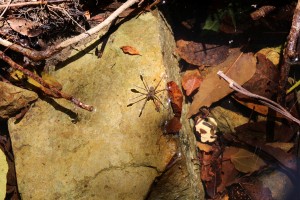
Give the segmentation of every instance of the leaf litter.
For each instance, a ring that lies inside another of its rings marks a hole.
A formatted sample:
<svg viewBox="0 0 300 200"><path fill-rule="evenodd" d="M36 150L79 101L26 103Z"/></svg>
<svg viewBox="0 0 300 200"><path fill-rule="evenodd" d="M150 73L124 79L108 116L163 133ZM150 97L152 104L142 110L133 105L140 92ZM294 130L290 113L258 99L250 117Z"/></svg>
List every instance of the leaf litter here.
<svg viewBox="0 0 300 200"><path fill-rule="evenodd" d="M210 107L213 103L218 101L226 96L233 91L227 85L227 83L220 79L216 73L220 70L225 71L227 75L234 77L239 84L243 84L252 78L256 70L256 59L252 53L243 53L238 50L233 51L227 59L227 60L219 65L213 67L212 71L205 77L198 91L194 96L192 103L190 106L187 116L189 118L198 113L200 108L204 106Z"/></svg>

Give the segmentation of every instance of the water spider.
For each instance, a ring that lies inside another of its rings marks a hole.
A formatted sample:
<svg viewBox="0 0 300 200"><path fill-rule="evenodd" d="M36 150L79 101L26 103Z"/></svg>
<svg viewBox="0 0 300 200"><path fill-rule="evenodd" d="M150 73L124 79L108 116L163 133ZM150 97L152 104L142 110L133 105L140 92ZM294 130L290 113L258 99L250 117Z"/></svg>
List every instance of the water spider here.
<svg viewBox="0 0 300 200"><path fill-rule="evenodd" d="M165 107L157 95L159 93L165 90L167 89L165 89L157 90L162 80L162 77L156 86L155 87L151 86L149 87L147 83L144 79L142 75L140 75L140 78L143 83L144 87L135 86L145 91L142 92L135 89L131 89L132 92L135 93L139 93L140 95L132 99L140 98L138 97L144 97L134 102L127 105L127 107L134 105L134 104L144 100L144 102L140 112L139 117L141 116L147 102L151 100L154 104L155 105L155 109L158 113L160 110L160 104L164 107Z"/></svg>

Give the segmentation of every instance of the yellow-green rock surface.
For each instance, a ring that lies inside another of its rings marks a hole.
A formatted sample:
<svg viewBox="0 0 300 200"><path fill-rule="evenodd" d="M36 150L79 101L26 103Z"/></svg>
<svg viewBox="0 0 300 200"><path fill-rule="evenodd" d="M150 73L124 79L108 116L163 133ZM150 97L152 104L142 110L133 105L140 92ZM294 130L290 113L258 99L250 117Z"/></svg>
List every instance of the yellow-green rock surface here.
<svg viewBox="0 0 300 200"><path fill-rule="evenodd" d="M160 21L150 13L146 13L123 24L108 39L102 58L95 57L95 48L87 48L75 55L73 63L67 60L65 66L61 65L53 74L63 86L63 91L76 97L82 101L95 107L95 111L89 112L76 107L71 103L63 99L56 100L48 99L38 100L19 123L15 124L13 119L9 121L9 128L15 157L16 169L19 190L23 199L122 199L144 199L153 181L163 170L178 148L174 140L163 136L162 128L171 111L163 108L161 112L156 112L153 102L147 103L141 117L138 116L143 102L127 107L137 95L129 90L138 86L143 87L140 77L141 73L150 85L156 85L165 74L165 59L176 61L172 56L165 58L162 49L162 32L159 25ZM121 46L130 46L136 48L141 55L129 55L122 52ZM167 103L167 93L162 91L159 95L163 103ZM159 89L164 89L168 78L164 77ZM166 43L174 43L173 40Z"/></svg>

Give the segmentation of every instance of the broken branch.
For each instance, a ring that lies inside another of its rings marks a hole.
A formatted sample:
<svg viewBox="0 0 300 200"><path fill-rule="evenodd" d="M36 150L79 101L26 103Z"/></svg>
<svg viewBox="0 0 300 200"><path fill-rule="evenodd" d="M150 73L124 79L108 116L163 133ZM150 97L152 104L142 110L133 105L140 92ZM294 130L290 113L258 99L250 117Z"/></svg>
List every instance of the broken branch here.
<svg viewBox="0 0 300 200"><path fill-rule="evenodd" d="M56 98L63 98L70 101L79 107L89 111L93 111L93 106L85 104L80 101L74 97L70 95L64 93L59 90L53 86L45 82L42 78L28 70L24 68L20 65L14 62L11 58L6 55L5 54L4 52L0 51L0 58L10 65L13 69L18 70L22 72L27 76L33 79L43 86L44 88L43 90L46 94Z"/></svg>
<svg viewBox="0 0 300 200"><path fill-rule="evenodd" d="M291 115L291 114L280 105L273 101L260 95L254 94L245 89L233 80L231 79L227 76L221 71L218 71L217 74L229 83L229 87L236 91L248 96L256 99L263 104L280 113L285 116L289 119L295 122L300 125L300 120Z"/></svg>

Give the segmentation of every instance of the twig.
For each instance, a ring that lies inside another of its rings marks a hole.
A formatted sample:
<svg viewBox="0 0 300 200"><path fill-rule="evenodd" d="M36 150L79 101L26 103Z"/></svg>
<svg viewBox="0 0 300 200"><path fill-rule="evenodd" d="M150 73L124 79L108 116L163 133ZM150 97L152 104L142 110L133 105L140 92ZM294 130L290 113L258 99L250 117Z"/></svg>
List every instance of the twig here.
<svg viewBox="0 0 300 200"><path fill-rule="evenodd" d="M0 44L11 49L20 53L35 61L45 60L47 58L51 57L51 56L67 47L80 41L98 32L102 29L108 25L115 19L125 10L137 2L139 1L137 0L129 0L126 2L116 10L107 18L101 23L98 25L79 35L69 39L53 47L48 47L47 50L43 51L38 51L30 49L25 48L20 45L15 44L9 41L0 38Z"/></svg>
<svg viewBox="0 0 300 200"><path fill-rule="evenodd" d="M10 5L12 1L13 0L11 0L6 4L8 5L2 5L6 7L5 8L1 14L0 17L0 20L5 13ZM0 8L1 8L1 7L0 6Z"/></svg>
<svg viewBox="0 0 300 200"><path fill-rule="evenodd" d="M300 0L298 0L297 6L296 6L293 17L292 24L288 38L287 44L285 49L284 50L282 62L280 70L280 78L278 86L278 90L277 101L278 102L282 105L284 105L285 104L286 88L288 77L290 70L290 68L293 63L294 62L298 62L299 58L297 57L299 56L297 52L297 45L299 37L300 31Z"/></svg>
<svg viewBox="0 0 300 200"><path fill-rule="evenodd" d="M264 17L268 14L276 9L276 7L272 6L265 5L267 6L263 6L250 14L250 15L253 20L259 20L259 19Z"/></svg>
<svg viewBox="0 0 300 200"><path fill-rule="evenodd" d="M55 9L59 9L63 11L76 25L84 31L86 31L86 29L79 24L79 23L75 21L71 15L63 8L62 8L55 6L47 6Z"/></svg>
<svg viewBox="0 0 300 200"><path fill-rule="evenodd" d="M71 0L51 0L45 1L41 0L43 1L38 1L24 2L20 2L12 4L4 5L0 5L0 8L9 7L18 7L38 5L43 5L51 3L55 3L70 2L74 2Z"/></svg>
<svg viewBox="0 0 300 200"><path fill-rule="evenodd" d="M0 59L4 60L6 62L14 69L18 70L22 72L27 76L33 79L43 86L44 87L43 90L46 94L56 98L63 98L72 102L77 106L84 109L89 111L93 111L93 106L88 105L81 102L77 99L70 95L64 93L59 90L53 86L45 82L42 78L28 70L19 65L13 61L10 57L6 56L4 52L0 51Z"/></svg>
<svg viewBox="0 0 300 200"><path fill-rule="evenodd" d="M297 59L297 55L298 56L296 51L297 43L300 32L300 0L298 0L297 6L296 6L293 17L292 24L288 38L288 41L286 49L287 49L287 55L291 60L296 59Z"/></svg>
<svg viewBox="0 0 300 200"><path fill-rule="evenodd" d="M245 95L256 99L263 104L278 112L300 125L300 120L291 115L291 114L280 105L277 103L269 99L259 95L255 94L252 93L245 89L233 80L231 79L227 76L221 71L218 71L217 74L229 83L229 87L236 91L241 93Z"/></svg>

